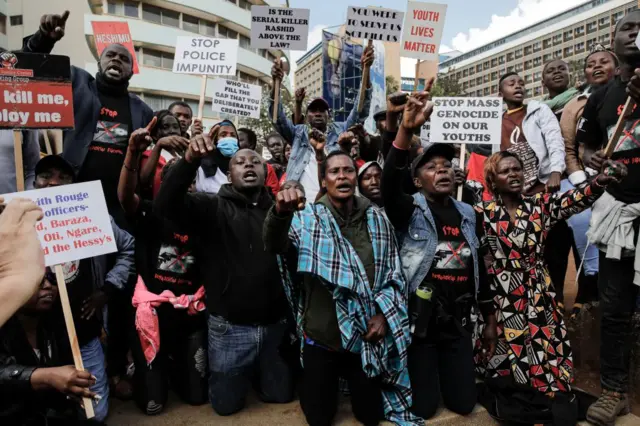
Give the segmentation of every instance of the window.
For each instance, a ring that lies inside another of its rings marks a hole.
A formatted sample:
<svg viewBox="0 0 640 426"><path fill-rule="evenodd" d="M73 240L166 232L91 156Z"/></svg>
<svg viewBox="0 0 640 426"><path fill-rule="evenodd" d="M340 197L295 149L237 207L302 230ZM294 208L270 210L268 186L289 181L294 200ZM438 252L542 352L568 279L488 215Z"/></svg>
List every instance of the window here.
<svg viewBox="0 0 640 426"><path fill-rule="evenodd" d="M139 3L136 1L124 1L124 15L128 17L132 17L137 18L139 17Z"/></svg>
<svg viewBox="0 0 640 426"><path fill-rule="evenodd" d="M476 96L479 97L483 96L483 92L482 90L478 90L476 93Z"/></svg>
<svg viewBox="0 0 640 426"><path fill-rule="evenodd" d="M165 25L175 27L179 27L179 13L174 11L163 9L162 12L162 24Z"/></svg>
<svg viewBox="0 0 640 426"><path fill-rule="evenodd" d="M151 49L145 49L143 55L143 64L148 66L152 66L160 68L162 67L162 53Z"/></svg>
<svg viewBox="0 0 640 426"><path fill-rule="evenodd" d="M475 74L475 70L474 67L470 67L469 70L469 71L468 75L471 76Z"/></svg>
<svg viewBox="0 0 640 426"><path fill-rule="evenodd" d="M595 38L591 39L590 39L587 41L586 48L590 50L593 46L594 45L597 43L597 39Z"/></svg>
<svg viewBox="0 0 640 426"><path fill-rule="evenodd" d="M550 38L545 40L544 39L543 46L545 49L550 47L552 44L552 39Z"/></svg>
<svg viewBox="0 0 640 426"><path fill-rule="evenodd" d="M483 68L485 70L489 70L490 68L490 61L486 61L485 63L484 61Z"/></svg>
<svg viewBox="0 0 640 426"><path fill-rule="evenodd" d="M568 47L564 49L564 57L572 56L573 54L573 47Z"/></svg>
<svg viewBox="0 0 640 426"><path fill-rule="evenodd" d="M521 63L517 64L516 63L515 70L517 72L519 72L523 71L523 64Z"/></svg>
<svg viewBox="0 0 640 426"><path fill-rule="evenodd" d="M251 9L252 4L246 0L239 0L238 6L243 9L248 10L250 11Z"/></svg>
<svg viewBox="0 0 640 426"><path fill-rule="evenodd" d="M597 29L597 21L596 23L595 21L588 24L587 25L587 33L591 33L596 31Z"/></svg>
<svg viewBox="0 0 640 426"><path fill-rule="evenodd" d="M533 74L533 81L541 81L542 77L542 73L543 72L539 71Z"/></svg>
<svg viewBox="0 0 640 426"><path fill-rule="evenodd" d="M522 57L523 55L523 51L522 49L518 49L515 53L515 58L517 59Z"/></svg>
<svg viewBox="0 0 640 426"><path fill-rule="evenodd" d="M162 22L162 9L158 7L149 5L145 3L142 8L143 10L142 14L143 20L149 21L161 24Z"/></svg>
<svg viewBox="0 0 640 426"><path fill-rule="evenodd" d="M23 25L23 16L21 15L15 15L10 17L10 25L13 26L19 26Z"/></svg>
<svg viewBox="0 0 640 426"><path fill-rule="evenodd" d="M525 61L524 65L524 69L527 70L531 68L532 68L532 60L527 60L529 61Z"/></svg>
<svg viewBox="0 0 640 426"><path fill-rule="evenodd" d="M491 94L497 94L498 92L498 85L493 85L491 88Z"/></svg>
<svg viewBox="0 0 640 426"><path fill-rule="evenodd" d="M486 73L483 77L483 83L488 83L490 80L490 76L487 74Z"/></svg>
<svg viewBox="0 0 640 426"><path fill-rule="evenodd" d="M190 16L192 15L183 14L182 21L182 28L186 31L192 32L195 33L199 33L199 19L196 17Z"/></svg>
<svg viewBox="0 0 640 426"><path fill-rule="evenodd" d="M498 60L496 59L492 59L491 62L491 67L493 68L497 66L498 64Z"/></svg>
<svg viewBox="0 0 640 426"><path fill-rule="evenodd" d="M538 58L534 58L533 63L533 67L537 67L541 65L542 65L542 58L540 57L536 57Z"/></svg>
<svg viewBox="0 0 640 426"><path fill-rule="evenodd" d="M151 95L145 94L143 100L155 111L165 109L167 109L170 104L176 101L181 101L181 98L177 98L162 96ZM198 106L196 101L193 111L197 111Z"/></svg>
<svg viewBox="0 0 640 426"><path fill-rule="evenodd" d="M543 62L547 63L548 62L553 58L552 54L545 54L543 57Z"/></svg>
<svg viewBox="0 0 640 426"><path fill-rule="evenodd" d="M538 86L534 88L534 96L541 96L543 94L543 90L541 86Z"/></svg>
<svg viewBox="0 0 640 426"><path fill-rule="evenodd" d="M7 22L6 21L6 16L0 14L0 34L5 34L7 33L6 26Z"/></svg>
<svg viewBox="0 0 640 426"><path fill-rule="evenodd" d="M498 73L499 72L495 71L491 73L491 80L494 81L498 80Z"/></svg>
<svg viewBox="0 0 640 426"><path fill-rule="evenodd" d="M542 46L540 42L537 42L533 44L533 52L537 52L541 50L542 48Z"/></svg>
<svg viewBox="0 0 640 426"><path fill-rule="evenodd" d="M623 11L619 11L621 12L618 12L613 15L612 16L612 24L614 25L624 16L624 12Z"/></svg>
<svg viewBox="0 0 640 426"><path fill-rule="evenodd" d="M477 77L476 80L476 85L481 85L483 81L482 77Z"/></svg>
<svg viewBox="0 0 640 426"><path fill-rule="evenodd" d="M505 64L505 56L501 56L499 59L499 65L501 65Z"/></svg>
<svg viewBox="0 0 640 426"><path fill-rule="evenodd" d="M468 82L464 82L462 86L463 90L465 90L469 88L469 84Z"/></svg>
<svg viewBox="0 0 640 426"><path fill-rule="evenodd" d="M558 50L554 52L553 57L556 58L561 58L562 56L562 50Z"/></svg>
<svg viewBox="0 0 640 426"><path fill-rule="evenodd" d="M216 27L215 23L210 22L201 20L200 23L200 34L216 37Z"/></svg>
<svg viewBox="0 0 640 426"><path fill-rule="evenodd" d="M484 96L489 96L490 94L490 88L488 87L484 89Z"/></svg>
<svg viewBox="0 0 640 426"><path fill-rule="evenodd" d="M532 82L533 81L532 79L532 75L530 74L526 74L524 78L525 82L526 84L527 82L527 84Z"/></svg>
<svg viewBox="0 0 640 426"><path fill-rule="evenodd" d="M567 31L565 32L564 33L563 38L565 42L573 39L573 32L571 31Z"/></svg>
<svg viewBox="0 0 640 426"><path fill-rule="evenodd" d="M507 54L507 61L510 62L514 60L514 53L512 52Z"/></svg>
<svg viewBox="0 0 640 426"><path fill-rule="evenodd" d="M574 32L576 37L584 34L585 30L584 31L584 26L580 26L580 27L575 28Z"/></svg>
<svg viewBox="0 0 640 426"><path fill-rule="evenodd" d="M223 38L237 39L238 37L238 33L219 24L218 29L218 35Z"/></svg>
<svg viewBox="0 0 640 426"><path fill-rule="evenodd" d="M526 55L530 55L532 52L532 46L527 46L526 48L525 46L524 53Z"/></svg>
<svg viewBox="0 0 640 426"><path fill-rule="evenodd" d="M598 38L598 42L604 45L608 44L610 39L610 35L609 34L605 34L603 35L602 35Z"/></svg>
<svg viewBox="0 0 640 426"><path fill-rule="evenodd" d="M575 45L575 53L580 53L584 51L585 49L585 43L583 42L581 42Z"/></svg>
<svg viewBox="0 0 640 426"><path fill-rule="evenodd" d="M482 70L482 65L480 64L479 63L476 67L476 72L481 72Z"/></svg>
<svg viewBox="0 0 640 426"><path fill-rule="evenodd" d="M468 75L468 71L469 70L465 69L463 71L463 77L467 77Z"/></svg>
<svg viewBox="0 0 640 426"><path fill-rule="evenodd" d="M507 73L515 71L514 70L514 66L509 66L507 69Z"/></svg>
<svg viewBox="0 0 640 426"><path fill-rule="evenodd" d="M240 35L239 38L239 45L240 47L253 52L255 53L257 50L250 47L251 42L250 38L247 37L243 35Z"/></svg>
<svg viewBox="0 0 640 426"><path fill-rule="evenodd" d="M553 37L553 44L556 45L561 43L562 41L562 34L558 34Z"/></svg>
<svg viewBox="0 0 640 426"><path fill-rule="evenodd" d="M602 17L604 18L600 18L598 22L599 28L606 28L610 26L610 19L607 17Z"/></svg>
<svg viewBox="0 0 640 426"><path fill-rule="evenodd" d="M115 0L108 0L107 5L107 10L108 14L118 14L117 11L117 6L118 6Z"/></svg>
<svg viewBox="0 0 640 426"><path fill-rule="evenodd" d="M530 89L526 89L525 92L525 96L526 98L530 98L532 94L532 90Z"/></svg>

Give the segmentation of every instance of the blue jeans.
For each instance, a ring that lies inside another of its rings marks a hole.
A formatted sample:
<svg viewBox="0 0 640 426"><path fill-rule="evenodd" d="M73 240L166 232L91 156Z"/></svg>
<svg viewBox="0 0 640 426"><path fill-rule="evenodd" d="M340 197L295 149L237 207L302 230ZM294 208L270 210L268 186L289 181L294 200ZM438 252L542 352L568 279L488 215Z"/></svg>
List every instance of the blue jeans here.
<svg viewBox="0 0 640 426"><path fill-rule="evenodd" d="M599 256L598 249L591 243L587 248L588 240L586 234L588 230L591 217L591 208L584 211L569 218L567 222L572 231L576 247L579 253L580 258L584 258L583 267L585 276L592 276L597 274L599 269ZM561 192L565 192L575 188L567 179L561 181Z"/></svg>
<svg viewBox="0 0 640 426"><path fill-rule="evenodd" d="M95 385L91 386L90 390L101 396L101 400L93 402L95 416L95 420L102 422L107 418L109 406L109 388L105 366L105 358L102 346L98 337L88 343L80 348L83 362L85 370L89 372L96 377L96 381Z"/></svg>
<svg viewBox="0 0 640 426"><path fill-rule="evenodd" d="M208 352L210 369L209 386L209 395L211 404L216 413L223 416L233 414L243 409L247 393L253 383L261 400L268 403L285 403L293 400L293 380L290 368L281 356L279 350L288 326L284 323L262 326L252 326L231 324L223 318L210 315L208 319Z"/></svg>

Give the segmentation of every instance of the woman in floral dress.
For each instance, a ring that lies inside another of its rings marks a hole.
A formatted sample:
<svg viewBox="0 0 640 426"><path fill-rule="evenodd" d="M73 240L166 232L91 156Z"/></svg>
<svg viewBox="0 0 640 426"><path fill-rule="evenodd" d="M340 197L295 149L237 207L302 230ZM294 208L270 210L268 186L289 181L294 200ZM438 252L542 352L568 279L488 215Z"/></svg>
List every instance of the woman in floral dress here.
<svg viewBox="0 0 640 426"><path fill-rule="evenodd" d="M522 161L514 154L504 151L489 157L485 166L485 177L488 188L494 196L494 200L479 202L476 207L484 214L484 227L488 246L492 256L488 270L493 277L492 289L494 296L498 329L498 340L496 351L486 367L488 378L511 377L516 386L528 386L551 398L558 392L569 392L573 377L573 361L566 328L556 301L556 296L543 255L547 233L557 221L567 218L589 207L609 184L617 181L626 175L626 168L621 164L609 162L605 165L607 173L601 174L585 186L562 194L543 193L528 197L522 195L524 178Z"/></svg>

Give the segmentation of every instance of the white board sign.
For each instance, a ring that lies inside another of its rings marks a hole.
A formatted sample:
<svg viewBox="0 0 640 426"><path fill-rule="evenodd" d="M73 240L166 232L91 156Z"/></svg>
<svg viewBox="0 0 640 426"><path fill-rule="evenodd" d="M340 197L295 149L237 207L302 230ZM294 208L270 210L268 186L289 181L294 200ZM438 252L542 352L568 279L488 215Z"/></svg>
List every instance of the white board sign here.
<svg viewBox="0 0 640 426"><path fill-rule="evenodd" d="M50 266L111 253L117 250L109 215L100 181L93 181L84 183L60 186L3 195L6 203L14 198L26 198L32 200L41 207L44 213L44 218L35 225L45 256L45 265Z"/></svg>
<svg viewBox="0 0 640 426"><path fill-rule="evenodd" d="M237 39L217 39L205 37L200 37L178 36L176 43L176 49L174 59L173 72L178 73L206 75L226 75L235 76L237 61L239 42Z"/></svg>
<svg viewBox="0 0 640 426"><path fill-rule="evenodd" d="M363 39L368 39L387 42L400 42L404 17L404 13L399 11L375 7L361 7L349 6L347 16L346 35L354 38Z"/></svg>
<svg viewBox="0 0 640 426"><path fill-rule="evenodd" d="M212 100L212 109L214 112L223 113L240 117L247 117L256 119L260 119L260 109L262 94L262 90L260 86L232 80L218 78L213 81L213 88L214 92Z"/></svg>
<svg viewBox="0 0 640 426"><path fill-rule="evenodd" d="M426 121L421 127L420 135L421 143L422 147L425 148L430 144L430 129L431 125L430 121Z"/></svg>
<svg viewBox="0 0 640 426"><path fill-rule="evenodd" d="M445 4L437 4L425 3L414 1L409 1L407 7L407 11L405 15L404 28L401 47L401 56L411 58L423 60L430 60L438 62L439 54L439 47L441 42L447 7Z"/></svg>
<svg viewBox="0 0 640 426"><path fill-rule="evenodd" d="M278 49L306 51L308 47L309 19L310 13L310 9L301 9L277 7L261 6L253 5L251 9L252 20L251 25L251 48L258 49Z"/></svg>
<svg viewBox="0 0 640 426"><path fill-rule="evenodd" d="M443 97L433 99L434 105L434 110L431 116L430 142L437 143L461 143L484 144L501 144L501 134L503 107L502 98L492 97L471 98L463 97Z"/></svg>

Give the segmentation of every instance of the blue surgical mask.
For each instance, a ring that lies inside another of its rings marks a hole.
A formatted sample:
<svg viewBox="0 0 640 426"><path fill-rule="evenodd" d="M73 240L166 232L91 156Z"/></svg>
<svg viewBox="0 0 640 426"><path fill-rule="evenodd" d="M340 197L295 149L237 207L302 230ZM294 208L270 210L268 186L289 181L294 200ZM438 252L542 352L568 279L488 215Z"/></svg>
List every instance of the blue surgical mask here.
<svg viewBox="0 0 640 426"><path fill-rule="evenodd" d="M228 157L232 157L239 149L238 142L237 138L231 137L226 137L219 140L216 147L220 151L223 156Z"/></svg>

